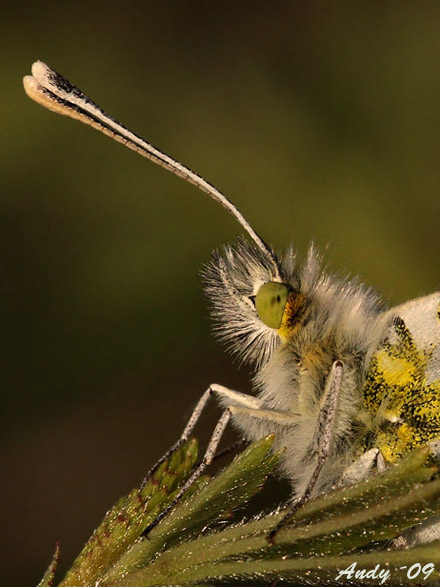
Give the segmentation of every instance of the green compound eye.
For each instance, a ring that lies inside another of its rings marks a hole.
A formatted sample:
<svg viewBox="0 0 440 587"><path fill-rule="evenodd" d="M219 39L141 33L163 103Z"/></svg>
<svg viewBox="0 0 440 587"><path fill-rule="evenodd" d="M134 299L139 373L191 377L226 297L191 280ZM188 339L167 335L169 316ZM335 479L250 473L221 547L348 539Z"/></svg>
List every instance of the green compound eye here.
<svg viewBox="0 0 440 587"><path fill-rule="evenodd" d="M275 329L280 329L288 295L288 289L284 284L273 282L269 282L261 286L255 298L255 306L258 316L266 326Z"/></svg>

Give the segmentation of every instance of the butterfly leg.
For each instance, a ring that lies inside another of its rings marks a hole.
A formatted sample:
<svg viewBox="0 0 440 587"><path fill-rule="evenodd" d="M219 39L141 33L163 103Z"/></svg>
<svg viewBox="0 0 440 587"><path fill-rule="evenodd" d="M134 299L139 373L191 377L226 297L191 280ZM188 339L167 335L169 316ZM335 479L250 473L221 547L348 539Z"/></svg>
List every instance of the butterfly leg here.
<svg viewBox="0 0 440 587"><path fill-rule="evenodd" d="M192 485L203 473L208 466L212 463L219 443L226 427L230 419L231 414L229 409L225 409L217 422L203 458L199 465L195 468L193 472L184 484L175 498L156 518L145 530L143 533L144 536L148 536L149 532L160 523L161 520L179 503L186 492Z"/></svg>
<svg viewBox="0 0 440 587"><path fill-rule="evenodd" d="M205 407L212 393L211 385L201 396L192 413L187 424L184 429L180 437L163 455L148 472L144 478L141 485L141 489L146 485L152 476L164 461L168 459L173 454L184 444L191 434Z"/></svg>
<svg viewBox="0 0 440 587"><path fill-rule="evenodd" d="M192 433L206 406L212 395L218 396L222 399L221 403L225 405L225 409L216 425L201 463L197 466L176 497L158 517L147 528L144 532L145 536L156 526L181 499L184 494L196 479L203 473L207 466L211 464L214 459L217 448L230 417L231 411L227 405L243 406L257 410L261 403L258 399L248 395L231 390L223 386L216 384L211 384L203 394L197 403L180 437L149 471L143 481L141 487L144 487L148 481L162 463L184 444Z"/></svg>
<svg viewBox="0 0 440 587"><path fill-rule="evenodd" d="M381 451L377 448L373 448L368 450L364 453L345 470L343 474L341 484L344 486L352 485L361 481L367 478L374 469L377 473L381 473L385 470L386 466L385 460Z"/></svg>
<svg viewBox="0 0 440 587"><path fill-rule="evenodd" d="M323 398L320 421L318 423L318 429L320 430L318 444L318 460L306 487L301 496L296 499L291 505L283 518L268 535L268 543L273 544L276 535L288 522L291 518L309 498L318 479L322 469L330 453L331 444L336 413L343 372L343 363L340 361L335 361L332 366L330 373L327 380L326 387Z"/></svg>
<svg viewBox="0 0 440 587"><path fill-rule="evenodd" d="M213 393L220 396L225 400L221 403L228 404L232 404L241 405L257 409L261 401L251 396L231 390L223 386L216 384L211 384L202 395L196 405L180 437L165 453L148 472L142 482L141 488L143 488L162 463L178 450L188 439L192 433L206 406Z"/></svg>

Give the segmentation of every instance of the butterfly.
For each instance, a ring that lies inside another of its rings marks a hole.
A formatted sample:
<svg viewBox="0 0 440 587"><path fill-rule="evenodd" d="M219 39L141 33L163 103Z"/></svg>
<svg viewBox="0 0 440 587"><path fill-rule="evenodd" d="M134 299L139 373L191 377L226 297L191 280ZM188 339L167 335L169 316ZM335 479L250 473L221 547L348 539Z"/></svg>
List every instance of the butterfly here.
<svg viewBox="0 0 440 587"><path fill-rule="evenodd" d="M280 464L280 472L291 481L292 502L284 518L268 538L272 542L280 528L306 500L339 484L349 484L362 480L376 470L380 471L417 446L431 442L434 451L440 434L440 292L414 300L392 309L386 309L377 295L357 280L342 279L323 270L321 257L313 245L304 260L299 260L293 248L282 254L274 251L257 233L234 204L222 193L199 175L153 146L108 115L79 89L42 62L38 61L32 65L32 75L24 78L24 89L30 97L50 110L72 117L88 124L191 183L214 199L236 219L248 236L214 253L203 274L217 333L233 354L254 367L253 396L213 383L202 395L181 436L152 470L150 474L189 437L210 398L214 396L224 410L213 432L204 457L171 505L159 515L147 532L162 519L212 461L225 428L232 421L246 440L255 440L269 433L277 435L275 447L284 449Z"/></svg>

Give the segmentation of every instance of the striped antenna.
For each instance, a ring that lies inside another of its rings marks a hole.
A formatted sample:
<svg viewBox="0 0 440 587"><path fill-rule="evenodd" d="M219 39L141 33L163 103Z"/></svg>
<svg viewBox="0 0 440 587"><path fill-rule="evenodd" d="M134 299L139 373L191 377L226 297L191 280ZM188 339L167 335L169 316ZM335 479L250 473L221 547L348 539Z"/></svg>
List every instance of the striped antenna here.
<svg viewBox="0 0 440 587"><path fill-rule="evenodd" d="M91 126L107 135L143 156L184 179L206 193L225 208L241 225L247 232L256 244L273 263L277 278L279 278L278 263L272 250L259 236L237 208L228 198L198 174L167 155L125 127L105 112L73 84L42 62L37 60L31 67L32 75L23 77L24 89L29 97L46 108L57 113L71 117Z"/></svg>

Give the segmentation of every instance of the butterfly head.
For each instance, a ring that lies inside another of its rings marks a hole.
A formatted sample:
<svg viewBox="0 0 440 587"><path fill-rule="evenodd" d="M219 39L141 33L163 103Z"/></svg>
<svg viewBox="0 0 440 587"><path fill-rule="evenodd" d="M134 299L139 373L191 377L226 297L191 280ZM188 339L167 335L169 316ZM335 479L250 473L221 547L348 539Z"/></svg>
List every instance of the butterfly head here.
<svg viewBox="0 0 440 587"><path fill-rule="evenodd" d="M291 337L304 321L308 304L296 266L296 259L293 251L289 251L284 257L272 255L268 256L258 247L244 239L239 239L235 244L226 246L224 251L214 253L203 274L206 285L206 293L212 305L212 312L215 322L215 329L220 338L225 342L231 352L243 362L253 364L257 370L265 364L280 345Z"/></svg>

